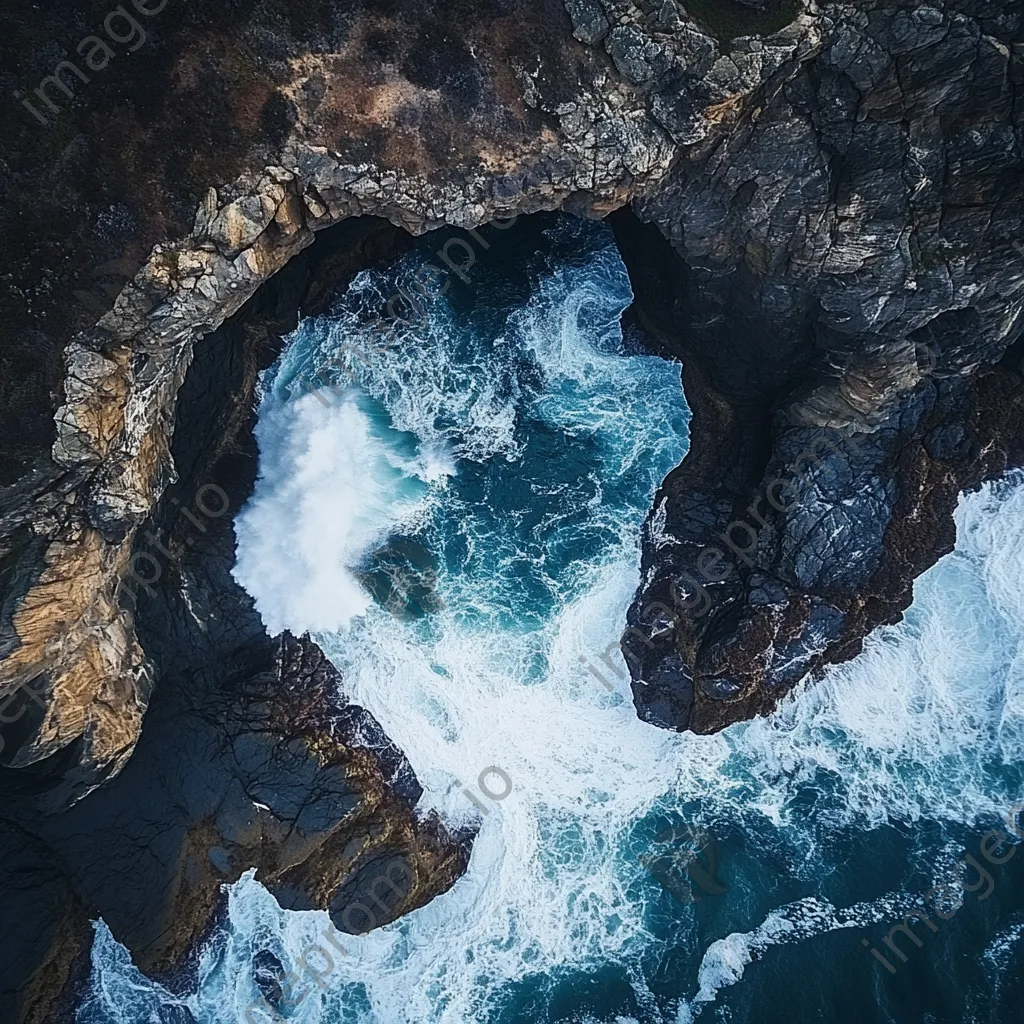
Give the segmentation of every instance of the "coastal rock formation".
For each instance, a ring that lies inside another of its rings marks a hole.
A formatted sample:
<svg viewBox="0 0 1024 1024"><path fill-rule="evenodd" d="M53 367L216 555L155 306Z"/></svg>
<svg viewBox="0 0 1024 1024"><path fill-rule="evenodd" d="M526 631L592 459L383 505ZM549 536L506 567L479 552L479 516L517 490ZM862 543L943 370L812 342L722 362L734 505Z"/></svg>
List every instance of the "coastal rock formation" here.
<svg viewBox="0 0 1024 1024"><path fill-rule="evenodd" d="M377 215L414 234L441 227L473 228L493 219L561 207L598 217L657 185L668 173L682 122L658 122L659 86L681 91L702 82L721 46L690 23L628 4L607 8L615 23L647 56L652 72L643 88L615 70L632 50L616 48L613 31L610 54L577 43L562 5L507 9L497 5L498 23L469 18L458 39L426 13L401 12L423 24L420 36L398 33L397 10L369 6L354 13L338 52L301 51L277 93L297 118L275 162L205 193L186 238L160 244L94 327L79 332L65 348L64 402L54 411L55 437L49 457L40 456L16 483L4 519L5 537L27 530L34 539L11 571L23 589L0 636L11 653L0 665L0 692L17 693L30 683L48 709L34 732L21 737L11 765L28 764L75 745L79 762L61 790L66 802L79 798L122 767L132 748L153 683L151 670L134 637L122 587L139 527L176 475L169 453L176 415L175 401L197 342L226 319L325 228L357 215ZM801 14L743 74L699 87L701 102L687 116L686 139L699 138L788 55L793 60L818 45L818 20ZM113 701L105 689L115 676L130 695Z"/></svg>
<svg viewBox="0 0 1024 1024"><path fill-rule="evenodd" d="M683 360L686 394L693 410L692 451L659 491L643 539L643 585L631 609L624 644L639 713L658 725L707 732L766 711L810 670L855 655L869 630L898 620L912 599L912 580L955 544L951 516L959 493L1022 462L1020 354L1013 347L1024 327L1024 12L1009 3L831 9L836 23L821 51L766 85L726 137L689 148L658 192L634 202L637 217L617 216L618 237L635 285L640 320L667 351Z"/></svg>
<svg viewBox="0 0 1024 1024"><path fill-rule="evenodd" d="M175 986L190 977L195 951L223 913L223 886L250 870L290 909L328 909L337 928L351 932L381 925L446 890L467 866L469 836L453 835L435 818L413 813L421 790L408 764L366 712L340 699L338 673L309 638L268 637L251 600L229 575L235 559L232 515L250 493L256 474L254 391L258 371L272 361L300 309L311 312L357 269L402 250L407 236L384 222L351 219L288 265L246 310L208 338L182 383L171 455L178 474L139 528L131 554L150 553L120 593L153 681L141 733L127 736L124 768L83 794L81 766L90 752L77 743L25 765L14 758L0 772L5 799L1 828L4 920L20 922L5 933L3 1019L63 1019L89 968L90 922L101 917L140 968ZM36 707L23 688L6 706L4 740L15 745L49 709ZM100 710L118 723L135 698L134 680L111 674Z"/></svg>
<svg viewBox="0 0 1024 1024"><path fill-rule="evenodd" d="M412 814L417 787L402 759L364 714L337 699L334 672L309 640L270 640L228 571L234 556L229 516L247 497L256 469L251 431L254 379L301 311L413 235L553 209L612 219L637 293L633 313L665 353L683 359L693 450L660 490L643 536L643 579L623 641L640 715L664 726L708 731L768 709L808 671L856 652L862 635L907 606L912 579L952 545L951 511L960 490L1021 461L1019 338L1022 288L1022 12L1011 0L817 5L809 0L586 0L427 4L366 0L346 6L287 0L252 5L201 1L142 15L154 60L114 63L38 122L18 105L2 167L5 274L0 365L7 388L0 397L0 680L6 916L38 922L21 951L5 958L3 991L14 1019L45 1019L81 978L91 917L101 916L144 968L174 972L215 917L218 885L252 866L286 905L330 907L337 922L389 856L414 864L412 888L389 910L399 914L445 889L465 864L467 842ZM70 0L44 15L64 46L39 49L11 25L12 88L48 75L81 35ZM803 458L798 499L764 491ZM757 501L758 519L731 528ZM133 895L119 911L120 878Z"/></svg>

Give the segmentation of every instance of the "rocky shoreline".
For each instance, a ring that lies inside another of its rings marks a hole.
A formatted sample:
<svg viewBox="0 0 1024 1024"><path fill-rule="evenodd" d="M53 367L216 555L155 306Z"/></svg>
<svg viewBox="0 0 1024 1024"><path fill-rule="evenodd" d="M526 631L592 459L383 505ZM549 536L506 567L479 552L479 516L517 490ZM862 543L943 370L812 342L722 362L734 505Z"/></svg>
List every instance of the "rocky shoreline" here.
<svg viewBox="0 0 1024 1024"><path fill-rule="evenodd" d="M639 714L660 726L706 732L767 711L806 674L858 654L864 636L880 624L897 621L912 599L912 580L953 547L952 513L959 493L1021 464L1020 387L1024 261L1017 241L1024 235L1021 90L1024 79L1024 24L1007 4L904 9L871 4L837 24L827 46L760 92L758 105L720 142L703 141L674 168L662 188L612 218L637 296L637 318L667 353L681 358L692 419L692 450L657 495L643 538L643 585L629 613L624 646ZM795 494L771 501L767 494L810 451Z"/></svg>
<svg viewBox="0 0 1024 1024"><path fill-rule="evenodd" d="M8 205L22 203L53 232L94 219L119 184L125 229L57 255L37 246L10 264L4 370L14 380L32 360L22 336L36 338L41 375L0 397L0 670L5 920L26 920L3 963L0 1001L11 1020L56 1020L86 971L91 919L101 916L144 971L174 973L215 919L221 885L253 867L286 907L329 907L336 923L394 857L405 857L413 883L389 911L406 912L449 886L467 863L468 840L412 813L418 787L402 757L361 710L336 706L334 670L307 639L272 641L233 579L230 517L193 505L204 485L221 489L236 511L254 480L253 385L294 320L360 269L400 252L412 234L554 209L611 220L637 296L631 313L665 354L681 359L693 418L691 452L660 488L642 538L642 579L623 641L639 715L662 726L706 732L771 709L782 694L826 663L852 657L871 628L897 619L911 599L913 579L953 545L951 514L959 492L1023 462L1021 362L1024 214L1024 16L1009 0L920 5L575 0L469 6L457 23L404 3L357 6L329 26L282 1L251 17L205 5L151 22L159 57L143 115L124 96L139 71L117 66L66 114L78 133L56 152L19 125L3 179ZM98 259L133 269L123 289L99 273L99 320L58 308ZM183 181L168 153L200 80L201 155ZM152 156L102 151L103 131L128 109ZM809 447L816 455L792 500L767 501L766 492ZM103 157L94 197L67 197L89 148ZM714 601L695 617L695 580ZM239 67L248 74L204 79L211 67ZM140 567L149 589L125 585ZM19 446L11 424L30 423Z"/></svg>
<svg viewBox="0 0 1024 1024"><path fill-rule="evenodd" d="M327 910L341 931L362 930L349 909L366 903L381 925L449 888L468 863L470 835L452 835L436 817L418 818L413 810L421 790L406 760L364 710L338 701L338 673L308 637L269 638L249 598L231 578L235 547L230 515L250 494L257 468L254 388L258 371L276 357L283 335L358 270L402 250L408 237L385 222L354 219L338 227L295 261L242 312L209 337L183 380L172 452L178 476L136 534L135 550L160 554L159 574L142 563L150 584L122 588L156 684L133 753L123 769L81 798L68 787L76 762L66 755L3 771L7 816L21 827L4 832L5 915L30 899L31 919L11 940L7 971L23 971L19 1011L27 1020L46 1019L58 994L79 992L89 971L90 921L101 917L141 969L178 991L193 983L197 949L223 916L224 886L252 867L284 907ZM205 490L225 495L227 510L214 498L195 500ZM402 887L388 880L402 866Z"/></svg>

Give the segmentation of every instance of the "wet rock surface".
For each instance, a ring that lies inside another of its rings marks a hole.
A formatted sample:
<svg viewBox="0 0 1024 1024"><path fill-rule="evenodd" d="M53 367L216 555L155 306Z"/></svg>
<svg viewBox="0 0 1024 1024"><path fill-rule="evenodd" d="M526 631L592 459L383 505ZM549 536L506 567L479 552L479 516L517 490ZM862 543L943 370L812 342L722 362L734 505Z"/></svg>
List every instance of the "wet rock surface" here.
<svg viewBox="0 0 1024 1024"><path fill-rule="evenodd" d="M642 582L622 637L639 714L661 726L706 732L768 710L805 675L857 652L864 634L908 606L913 579L952 546L956 495L1021 461L1021 310L1024 299L1023 32L1021 5L1009 0L958 0L944 4L595 0L408 5L398 0L336 5L277 1L171 5L145 21L149 50L119 55L42 126L14 102L0 109L10 140L2 160L0 407L0 670L4 921L21 922L5 950L2 989L10 1019L66 1019L87 965L91 919L101 915L143 969L174 975L217 916L219 885L253 866L285 906L329 908L336 921L372 887L374 868L400 857L415 881L389 913L402 913L451 884L465 862L466 841L411 813L417 786L402 758L361 711L338 702L333 669L308 639L271 640L229 573L234 554L228 513L188 520L222 488L232 513L249 493L255 468L252 383L295 318L361 267L399 251L411 232L463 228L546 209L612 219L637 297L632 312L663 353L681 359L692 417L692 451L660 488L642 538ZM31 26L7 22L12 89L30 90L108 8L59 0ZM151 594L129 578L135 568L151 579Z"/></svg>

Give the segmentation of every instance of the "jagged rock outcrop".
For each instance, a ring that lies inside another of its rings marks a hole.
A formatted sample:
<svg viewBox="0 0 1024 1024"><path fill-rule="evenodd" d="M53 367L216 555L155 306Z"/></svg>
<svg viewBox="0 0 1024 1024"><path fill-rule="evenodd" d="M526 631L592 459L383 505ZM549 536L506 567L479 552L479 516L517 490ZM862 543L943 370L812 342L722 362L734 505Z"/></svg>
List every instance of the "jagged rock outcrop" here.
<svg viewBox="0 0 1024 1024"><path fill-rule="evenodd" d="M951 545L951 510L959 490L1020 460L1018 362L1022 292L1022 23L1012 0L817 5L809 0L584 0L408 5L398 0L331 5L272 0L258 7L201 1L145 22L156 50L151 81L120 64L60 113L65 134L40 137L24 113L1 171L6 215L20 204L43 230L12 262L0 311L12 337L0 365L30 383L0 395L0 687L5 834L32 881L8 885L9 908L22 899L41 924L5 974L9 999L41 1020L56 991L80 975L89 917L101 913L140 963L163 970L178 962L215 913L214 883L254 865L293 904L327 906L363 869L335 852L362 835L370 852L429 849L443 869L394 910L408 909L452 882L465 846L410 814L411 784L382 740L368 753L337 723L330 671L307 640L272 644L227 573L232 555L225 518L168 562L174 509L214 481L236 509L252 484L251 380L309 291L293 282L328 231L345 231L327 288L411 234L553 209L614 219L643 325L668 353L681 358L693 422L692 452L661 488L643 537L643 581L623 640L640 714L666 727L711 730L767 709L809 670L854 653L863 634L907 606L912 579ZM268 805L276 822L295 822L295 802L254 797L269 772L280 789L321 793L301 846L242 814L243 797ZM151 870L134 842L138 787L157 777L169 785L150 826L170 836ZM135 879L137 900L119 919L103 860L120 843L118 870ZM763 491L812 445L796 499L770 502ZM185 790L223 784L237 795L222 822ZM715 557L706 548L757 500L758 515ZM294 686L307 717L288 717L268 694ZM174 731L191 715L202 754ZM22 445L12 438L16 415L33 423ZM239 740L259 750L226 768ZM49 15L70 33L67 3ZM64 296L81 295L87 311L65 309ZM69 237L57 252L37 241ZM175 923L159 936L147 921ZM364 215L396 226L369 229ZM223 458L231 470L204 477Z"/></svg>
<svg viewBox="0 0 1024 1024"><path fill-rule="evenodd" d="M70 786L81 778L82 751L74 743L41 759L0 769L5 801L0 826L3 919L20 923L5 936L0 1007L4 1020L62 1018L88 971L92 921L101 917L143 970L179 985L189 977L196 949L223 912L223 885L252 868L286 908L326 909L344 932L367 926L358 908L369 907L378 926L449 888L468 863L468 836L453 836L437 819L413 813L421 789L403 756L366 712L341 700L336 670L309 638L269 638L248 596L235 584L232 512L246 500L255 479L254 390L258 371L273 359L300 308L310 312L353 272L403 248L408 236L383 222L351 220L290 264L242 314L211 336L184 378L171 454L178 475L142 524L129 553L150 552L148 565L122 589L133 631L156 685L139 735L130 737L132 753L120 771L85 793ZM108 714L114 722L132 695L134 680L109 676ZM35 705L7 707L5 738L16 740Z"/></svg>
<svg viewBox="0 0 1024 1024"><path fill-rule="evenodd" d="M1022 462L1020 358L1008 350L1024 329L1024 18L1019 5L961 3L944 6L824 7L834 24L821 51L772 80L726 136L689 149L660 190L634 204L647 229L627 217L618 219L620 241L635 283L641 320L681 360L694 417L691 454L663 485L644 531L643 585L632 607L624 643L639 713L657 724L706 732L765 711L811 670L856 654L863 636L879 624L896 621L912 599L912 579L953 546L952 512L959 492Z"/></svg>

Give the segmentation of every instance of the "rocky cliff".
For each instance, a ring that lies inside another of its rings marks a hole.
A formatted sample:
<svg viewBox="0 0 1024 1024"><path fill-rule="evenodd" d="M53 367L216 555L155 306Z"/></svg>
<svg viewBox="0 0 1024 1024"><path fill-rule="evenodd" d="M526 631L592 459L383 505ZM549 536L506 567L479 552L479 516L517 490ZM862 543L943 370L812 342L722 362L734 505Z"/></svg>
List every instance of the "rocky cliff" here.
<svg viewBox="0 0 1024 1024"><path fill-rule="evenodd" d="M643 578L623 641L640 715L665 726L706 731L770 709L781 694L825 662L851 656L868 630L901 614L916 576L952 545L952 509L959 491L1022 460L1019 323L1024 299L1022 109L1024 22L1018 3L998 2L816 4L791 0L586 0L436 4L287 2L174 5L135 4L148 39L77 88L46 128L15 103L2 111L13 141L4 158L4 383L0 409L0 686L3 699L5 913L33 921L28 940L4 960L4 990L13 1014L44 1020L81 978L90 919L101 915L145 969L174 970L212 922L219 884L253 866L288 906L328 906L338 922L389 856L415 863L413 885L388 912L407 910L449 885L465 861L465 841L412 814L416 781L365 713L337 701L331 668L308 640L270 640L228 574L233 554L230 518L252 487L252 384L298 313L413 234L549 209L612 218L636 293L635 316L664 352L681 359L693 421L692 451L660 490L643 536ZM58 2L38 27L13 26L6 43L20 88L53 70L105 7Z"/></svg>
<svg viewBox="0 0 1024 1024"><path fill-rule="evenodd" d="M327 910L343 932L383 924L445 890L466 867L470 837L451 835L438 820L413 813L420 789L410 767L368 714L338 698L338 674L309 638L269 638L249 599L229 575L235 559L232 515L251 492L258 460L253 433L256 376L279 352L281 335L296 325L298 310L311 312L356 270L402 250L408 236L385 222L354 218L318 239L200 348L176 397L176 427L169 451L177 473L134 533L127 565L139 566L113 593L146 666L142 684L107 669L105 688L93 705L58 681L55 695L121 727L125 740L117 762L100 767L87 737L25 762L9 756L2 770L4 913L7 922L4 1019L64 1019L87 973L92 921L101 916L141 968L173 986L188 981L195 952L223 910L222 886L252 867L286 908ZM40 661L35 676L5 704L5 751L25 749L53 705L43 684L48 663ZM136 733L129 708L145 719Z"/></svg>
<svg viewBox="0 0 1024 1024"><path fill-rule="evenodd" d="M912 580L955 543L951 515L960 492L1022 461L1020 346L1024 293L1024 14L1018 5L962 3L939 8L867 4L823 11L836 19L824 44L809 59L791 65L760 90L725 137L711 136L688 148L659 189L634 202L637 217L617 216L618 237L633 277L640 320L670 353L682 358L687 395L694 413L692 451L659 492L643 538L643 586L631 609L624 644L639 713L656 724L705 732L768 710L805 674L858 653L862 637L879 624L897 621L912 599Z"/></svg>

